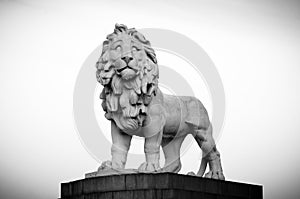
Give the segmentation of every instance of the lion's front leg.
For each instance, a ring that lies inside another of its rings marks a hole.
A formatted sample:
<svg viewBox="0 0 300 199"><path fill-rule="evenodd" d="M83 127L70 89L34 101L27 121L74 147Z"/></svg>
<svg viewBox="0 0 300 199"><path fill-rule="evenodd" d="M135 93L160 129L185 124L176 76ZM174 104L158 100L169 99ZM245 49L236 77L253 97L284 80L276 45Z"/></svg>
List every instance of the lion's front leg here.
<svg viewBox="0 0 300 199"><path fill-rule="evenodd" d="M111 167L114 169L124 169L127 160L127 156L131 141L132 136L126 134L119 129L116 125L114 121L112 121L111 124L112 145L111 150L112 159L111 162Z"/></svg>
<svg viewBox="0 0 300 199"><path fill-rule="evenodd" d="M158 133L150 137L146 137L145 139L144 150L145 154L146 162L142 163L139 168L138 170L144 172L152 172L160 170L159 162L160 154L160 148L162 137L162 131L159 131Z"/></svg>

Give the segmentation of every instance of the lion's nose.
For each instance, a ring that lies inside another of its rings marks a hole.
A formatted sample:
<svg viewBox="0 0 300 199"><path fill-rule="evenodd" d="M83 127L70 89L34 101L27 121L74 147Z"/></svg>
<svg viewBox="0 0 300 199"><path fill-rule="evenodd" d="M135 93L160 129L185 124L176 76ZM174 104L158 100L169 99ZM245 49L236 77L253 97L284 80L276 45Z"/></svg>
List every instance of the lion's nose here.
<svg viewBox="0 0 300 199"><path fill-rule="evenodd" d="M132 60L133 60L133 57L127 56L125 56L121 58L124 62L125 60L126 65L127 64Z"/></svg>

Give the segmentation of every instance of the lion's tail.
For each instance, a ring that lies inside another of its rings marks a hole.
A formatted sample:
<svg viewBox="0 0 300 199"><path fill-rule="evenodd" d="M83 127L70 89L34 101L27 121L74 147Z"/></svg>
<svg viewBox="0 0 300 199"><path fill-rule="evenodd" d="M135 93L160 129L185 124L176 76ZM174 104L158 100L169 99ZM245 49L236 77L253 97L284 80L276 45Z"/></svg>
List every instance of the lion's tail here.
<svg viewBox="0 0 300 199"><path fill-rule="evenodd" d="M201 161L201 164L198 172L197 175L198 176L202 177L205 172L207 165L208 162L206 158L203 157Z"/></svg>

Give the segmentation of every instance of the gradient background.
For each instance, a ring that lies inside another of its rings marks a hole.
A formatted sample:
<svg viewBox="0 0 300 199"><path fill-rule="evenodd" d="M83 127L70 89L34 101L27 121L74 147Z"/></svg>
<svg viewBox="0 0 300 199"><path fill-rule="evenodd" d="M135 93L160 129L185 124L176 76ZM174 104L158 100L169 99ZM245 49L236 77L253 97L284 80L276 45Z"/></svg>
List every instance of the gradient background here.
<svg viewBox="0 0 300 199"><path fill-rule="evenodd" d="M221 152L223 165L227 179L236 181L260 184L264 185L264 198L295 198L299 195L300 131L299 115L300 111L300 45L300 1L223 0L197 1L97 1L2 1L0 3L0 106L0 198L59 198L59 183L82 178L85 172L96 170L98 164L87 152L80 142L74 126L72 107L73 88L79 70L86 57L102 42L107 34L111 33L116 22L126 24L130 27L143 28L161 28L173 30L188 36L199 44L208 54L215 63L224 84L226 97L226 120L222 135L218 142L218 147ZM195 164L193 160L185 160L183 164Z"/></svg>

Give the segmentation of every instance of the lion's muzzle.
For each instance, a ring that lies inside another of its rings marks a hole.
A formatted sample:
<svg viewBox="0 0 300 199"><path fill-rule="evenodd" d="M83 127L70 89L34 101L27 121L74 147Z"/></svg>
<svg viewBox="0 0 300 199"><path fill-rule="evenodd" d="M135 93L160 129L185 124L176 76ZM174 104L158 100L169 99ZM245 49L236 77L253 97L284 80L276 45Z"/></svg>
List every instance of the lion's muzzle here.
<svg viewBox="0 0 300 199"><path fill-rule="evenodd" d="M120 75L122 79L128 80L134 78L137 74L138 70L135 69L127 65L127 66L120 69L117 69L117 74L119 74Z"/></svg>

